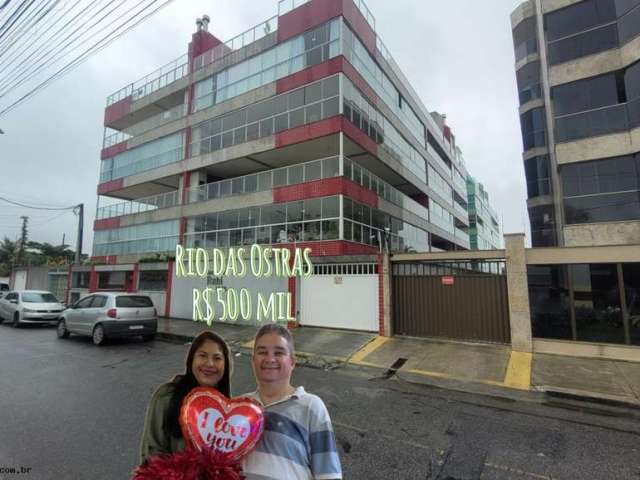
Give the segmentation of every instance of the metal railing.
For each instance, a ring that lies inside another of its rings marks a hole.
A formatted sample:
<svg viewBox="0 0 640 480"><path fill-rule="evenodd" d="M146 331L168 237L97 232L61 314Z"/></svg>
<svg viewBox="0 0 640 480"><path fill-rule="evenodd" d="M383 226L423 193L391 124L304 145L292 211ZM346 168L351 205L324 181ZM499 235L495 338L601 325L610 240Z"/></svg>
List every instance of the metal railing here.
<svg viewBox="0 0 640 480"><path fill-rule="evenodd" d="M135 200L128 201L98 208L96 212L96 220L146 212L164 208L172 207L180 204L179 192L177 190Z"/></svg>
<svg viewBox="0 0 640 480"><path fill-rule="evenodd" d="M141 98L187 75L188 71L188 55L185 54L163 66L142 78L124 87L108 97L107 98L107 106L111 105L129 96L134 100Z"/></svg>
<svg viewBox="0 0 640 480"><path fill-rule="evenodd" d="M230 40L207 51L194 59L194 63L193 70L196 70L223 58L229 54L277 31L277 24L278 26L277 16L273 16L267 20L238 35Z"/></svg>
<svg viewBox="0 0 640 480"><path fill-rule="evenodd" d="M103 149L127 140L132 137L166 124L183 117L186 115L186 105L182 104L148 118L140 122L134 124L122 131L106 135L111 129L105 130L105 137L103 141Z"/></svg>

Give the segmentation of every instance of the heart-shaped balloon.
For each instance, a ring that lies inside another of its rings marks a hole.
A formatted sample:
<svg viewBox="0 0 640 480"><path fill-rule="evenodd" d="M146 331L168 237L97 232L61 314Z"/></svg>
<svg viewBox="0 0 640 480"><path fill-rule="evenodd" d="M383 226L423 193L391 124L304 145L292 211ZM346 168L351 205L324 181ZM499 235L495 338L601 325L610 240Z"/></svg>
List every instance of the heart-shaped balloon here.
<svg viewBox="0 0 640 480"><path fill-rule="evenodd" d="M181 407L180 422L183 436L190 446L201 451L203 447L208 446L234 460L239 460L253 450L261 436L264 428L264 418L262 407L252 399L244 397L230 399L213 388L207 387L196 387L184 399Z"/></svg>

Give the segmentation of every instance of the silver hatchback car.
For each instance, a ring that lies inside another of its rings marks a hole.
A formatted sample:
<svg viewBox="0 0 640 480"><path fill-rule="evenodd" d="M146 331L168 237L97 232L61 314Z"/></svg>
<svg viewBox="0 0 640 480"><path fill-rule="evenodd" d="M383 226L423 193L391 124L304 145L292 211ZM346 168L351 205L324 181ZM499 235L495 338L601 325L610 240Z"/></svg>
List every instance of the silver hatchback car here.
<svg viewBox="0 0 640 480"><path fill-rule="evenodd" d="M146 340L150 340L154 338L157 332L157 312L149 296L134 294L101 292L82 298L62 313L57 328L57 338L67 338L71 333L91 336L94 344L99 345L103 344L107 338L141 336Z"/></svg>

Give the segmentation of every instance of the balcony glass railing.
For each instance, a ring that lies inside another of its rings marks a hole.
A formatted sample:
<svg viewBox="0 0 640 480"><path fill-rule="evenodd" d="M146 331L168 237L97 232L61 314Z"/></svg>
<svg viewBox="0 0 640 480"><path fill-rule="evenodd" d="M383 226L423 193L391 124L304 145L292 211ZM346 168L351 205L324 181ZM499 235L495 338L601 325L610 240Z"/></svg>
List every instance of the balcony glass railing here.
<svg viewBox="0 0 640 480"><path fill-rule="evenodd" d="M96 219L98 220L132 214L142 213L163 208L173 207L180 203L178 190L143 198L119 203L98 208L96 214Z"/></svg>
<svg viewBox="0 0 640 480"><path fill-rule="evenodd" d="M188 56L185 54L133 83L124 87L107 98L107 107L129 96L134 100L141 98L172 83L188 74Z"/></svg>
<svg viewBox="0 0 640 480"><path fill-rule="evenodd" d="M466 209L456 201L453 202L455 211L459 213L461 215L468 220L468 213Z"/></svg>
<svg viewBox="0 0 640 480"><path fill-rule="evenodd" d="M110 129L105 129L105 137L103 143L103 149L127 140L132 137L143 133L181 118L186 115L186 106L182 104L148 118L142 121L132 125L123 131L110 134L114 131Z"/></svg>
<svg viewBox="0 0 640 480"><path fill-rule="evenodd" d="M277 31L277 27L278 23L277 16L275 16L238 35L230 40L211 49L205 52L201 55L195 58L193 70L196 70L222 59L231 53L252 43L264 37Z"/></svg>

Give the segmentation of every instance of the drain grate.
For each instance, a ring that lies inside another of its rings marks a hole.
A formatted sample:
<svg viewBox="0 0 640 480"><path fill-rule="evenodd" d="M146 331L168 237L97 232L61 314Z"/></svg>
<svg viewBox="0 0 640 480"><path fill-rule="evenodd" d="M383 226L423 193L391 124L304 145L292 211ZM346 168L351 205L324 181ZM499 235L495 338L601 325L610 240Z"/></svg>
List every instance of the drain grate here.
<svg viewBox="0 0 640 480"><path fill-rule="evenodd" d="M386 371L383 376L388 379L389 378L390 378L397 373L397 372L408 360L407 358L403 358L401 357L396 360Z"/></svg>

